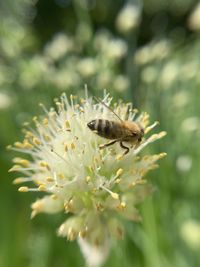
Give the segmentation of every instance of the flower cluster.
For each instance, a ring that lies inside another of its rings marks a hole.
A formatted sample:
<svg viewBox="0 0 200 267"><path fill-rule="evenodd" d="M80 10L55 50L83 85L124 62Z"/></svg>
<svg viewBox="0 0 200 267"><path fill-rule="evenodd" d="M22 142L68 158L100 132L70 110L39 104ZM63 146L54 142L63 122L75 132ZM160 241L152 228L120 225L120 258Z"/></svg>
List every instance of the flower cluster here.
<svg viewBox="0 0 200 267"><path fill-rule="evenodd" d="M52 108L48 111L41 103L46 115L40 118L34 117L35 130L29 124L25 124L25 138L23 142L17 142L9 148L29 155L30 159L18 157L13 159L15 164L10 171L16 171L22 173L22 177L15 179L14 184L25 183L32 185L19 187L19 192L42 191L47 193L44 197L35 201L32 205L32 218L39 213L51 213L64 212L68 214L65 221L58 230L58 234L70 240L78 239L84 254L88 255L88 246L102 252L93 258L86 258L93 267L96 261L102 262L109 250L109 241L111 236L121 239L125 233L121 218L138 222L141 218L135 206L140 202L153 190L143 177L147 172L157 167L156 162L166 154L138 156L147 145L164 136L165 132L154 134L147 137L148 133L156 126L157 122L149 126L149 117L147 113L137 115L137 111L130 104L115 103L112 108L122 120L135 121L144 127L145 135L142 141L136 148L130 149L129 153L125 155L123 150L118 143L100 150L99 146L107 142L104 138L98 136L87 127L87 123L95 119L117 120L115 116L106 106L110 106L112 98L106 95L103 100L106 105L99 103L93 103L92 98L79 99L72 95L69 100L64 93L60 101L56 100L56 109Z"/></svg>

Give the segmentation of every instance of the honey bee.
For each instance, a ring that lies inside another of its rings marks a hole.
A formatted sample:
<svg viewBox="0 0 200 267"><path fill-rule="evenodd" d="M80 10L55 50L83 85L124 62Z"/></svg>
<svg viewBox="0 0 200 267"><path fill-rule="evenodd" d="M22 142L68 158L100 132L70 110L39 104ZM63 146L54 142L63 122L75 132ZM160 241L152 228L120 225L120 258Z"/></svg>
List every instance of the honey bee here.
<svg viewBox="0 0 200 267"><path fill-rule="evenodd" d="M127 142L131 144L133 148L134 144L135 146L139 145L142 140L142 138L144 135L144 130L142 126L138 123L133 121L123 120L108 106L103 102L101 100L97 99L97 100L111 111L118 119L118 121L112 120L100 119L96 119L91 121L86 125L90 128L89 129L96 133L98 135L107 139L111 140L113 140L109 142L100 146L100 149L102 149L109 146L115 144L113 143L119 142L121 147L125 150L124 155L128 153L130 149L127 145L126 147L123 142Z"/></svg>

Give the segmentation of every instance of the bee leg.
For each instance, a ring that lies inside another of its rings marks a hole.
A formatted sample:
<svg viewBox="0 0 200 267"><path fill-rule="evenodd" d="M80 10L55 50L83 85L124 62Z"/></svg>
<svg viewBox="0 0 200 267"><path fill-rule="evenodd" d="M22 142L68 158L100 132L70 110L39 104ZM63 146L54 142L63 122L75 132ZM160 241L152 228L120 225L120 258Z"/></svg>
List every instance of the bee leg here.
<svg viewBox="0 0 200 267"><path fill-rule="evenodd" d="M102 149L111 145L112 145L118 141L119 140L114 140L112 141L107 143L99 146L100 149Z"/></svg>
<svg viewBox="0 0 200 267"><path fill-rule="evenodd" d="M125 146L122 142L121 140L120 145L123 149L126 149L126 151L122 154L125 155L129 152L129 149L130 151L129 147Z"/></svg>

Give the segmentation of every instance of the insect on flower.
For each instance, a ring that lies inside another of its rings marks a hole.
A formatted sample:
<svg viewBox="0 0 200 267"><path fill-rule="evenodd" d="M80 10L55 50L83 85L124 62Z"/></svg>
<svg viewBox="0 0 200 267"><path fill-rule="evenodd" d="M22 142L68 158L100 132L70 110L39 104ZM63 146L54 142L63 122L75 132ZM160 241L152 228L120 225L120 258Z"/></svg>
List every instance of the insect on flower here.
<svg viewBox="0 0 200 267"><path fill-rule="evenodd" d="M90 121L87 125L90 129L98 135L107 139L110 139L111 141L107 143L100 146L101 150L102 149L109 146L115 144L113 143L119 142L121 147L125 150L124 155L128 153L130 149L128 148L130 147L125 146L123 142L127 142L131 144L132 146L137 147L140 143L142 140L143 135L144 137L144 129L139 123L131 121L126 120L122 120L112 109L103 102L100 100L94 97L94 98L107 108L115 115L118 120L118 121L109 120L103 119L97 119Z"/></svg>

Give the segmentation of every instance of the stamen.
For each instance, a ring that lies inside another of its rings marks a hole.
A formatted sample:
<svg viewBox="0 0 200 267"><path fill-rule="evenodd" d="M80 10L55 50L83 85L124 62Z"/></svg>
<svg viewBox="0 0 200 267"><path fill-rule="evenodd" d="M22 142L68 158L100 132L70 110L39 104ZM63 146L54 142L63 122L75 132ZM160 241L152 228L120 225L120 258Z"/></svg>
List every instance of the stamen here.
<svg viewBox="0 0 200 267"><path fill-rule="evenodd" d="M85 230L83 230L79 232L79 237L80 237L84 239L87 235L88 232L87 229Z"/></svg>
<svg viewBox="0 0 200 267"><path fill-rule="evenodd" d="M91 181L91 177L89 176L88 175L85 179L87 184L88 183Z"/></svg>
<svg viewBox="0 0 200 267"><path fill-rule="evenodd" d="M70 129L70 125L69 120L68 122L66 119L65 124L66 129Z"/></svg>
<svg viewBox="0 0 200 267"><path fill-rule="evenodd" d="M121 177L122 172L123 174L123 169L121 168L119 168L116 173L116 177L117 179L120 175Z"/></svg>
<svg viewBox="0 0 200 267"><path fill-rule="evenodd" d="M116 160L118 160L118 161L122 159L123 158L123 154L119 154L116 156Z"/></svg>
<svg viewBox="0 0 200 267"><path fill-rule="evenodd" d="M158 134L154 134L151 136L143 143L136 149L134 151L133 155L137 155L140 151L150 143L154 142L154 141L163 137L167 134L165 133L167 132L163 131Z"/></svg>
<svg viewBox="0 0 200 267"><path fill-rule="evenodd" d="M20 192L27 192L31 191L36 192L34 191L39 191L38 188L30 188L28 187L25 186L21 187L17 190Z"/></svg>
<svg viewBox="0 0 200 267"><path fill-rule="evenodd" d="M99 187L106 191L110 194L112 198L117 199L119 199L119 194L118 194L114 192L113 192L107 188L102 185Z"/></svg>
<svg viewBox="0 0 200 267"><path fill-rule="evenodd" d="M118 178L117 179L116 178L114 182L116 183L114 184L118 184L123 180L119 178Z"/></svg>
<svg viewBox="0 0 200 267"><path fill-rule="evenodd" d="M43 121L43 123L46 127L49 123L48 118L44 118Z"/></svg>
<svg viewBox="0 0 200 267"><path fill-rule="evenodd" d="M66 153L68 151L68 147L67 144L64 144L64 149Z"/></svg>
<svg viewBox="0 0 200 267"><path fill-rule="evenodd" d="M18 178L16 178L13 182L13 184L18 184L26 182L30 182L34 180L32 178L20 177Z"/></svg>
<svg viewBox="0 0 200 267"><path fill-rule="evenodd" d="M67 234L68 239L71 241L75 240L77 236L77 232L71 227L70 227Z"/></svg>
<svg viewBox="0 0 200 267"><path fill-rule="evenodd" d="M25 187L21 187L17 190L20 192L28 192L29 190L29 188L24 186Z"/></svg>
<svg viewBox="0 0 200 267"><path fill-rule="evenodd" d="M71 144L71 148L72 150L75 149L76 145L75 147L75 143L72 142Z"/></svg>
<svg viewBox="0 0 200 267"><path fill-rule="evenodd" d="M124 210L126 207L126 203L125 202L121 202L117 207L118 210L120 211L124 211Z"/></svg>
<svg viewBox="0 0 200 267"><path fill-rule="evenodd" d="M43 161L41 163L40 161L40 166L43 167L48 168L46 169L50 171L51 170L50 166L47 162Z"/></svg>
<svg viewBox="0 0 200 267"><path fill-rule="evenodd" d="M41 184L38 188L39 191L46 191L46 186L43 184Z"/></svg>
<svg viewBox="0 0 200 267"><path fill-rule="evenodd" d="M41 145L41 142L38 138L34 137L33 139L33 143L36 145Z"/></svg>
<svg viewBox="0 0 200 267"><path fill-rule="evenodd" d="M24 140L23 147L29 149L33 149L33 145L28 142L28 140Z"/></svg>
<svg viewBox="0 0 200 267"><path fill-rule="evenodd" d="M14 143L15 147L20 148L24 148L24 144L20 142L16 142Z"/></svg>
<svg viewBox="0 0 200 267"><path fill-rule="evenodd" d="M52 194L51 197L53 200L57 200L58 198L58 196L54 194Z"/></svg>
<svg viewBox="0 0 200 267"><path fill-rule="evenodd" d="M97 211L101 212L105 209L103 205L99 202L97 204L96 202L96 207Z"/></svg>
<svg viewBox="0 0 200 267"><path fill-rule="evenodd" d="M20 164L26 167L30 166L30 161L25 159L19 158L14 158L13 161L15 163Z"/></svg>
<svg viewBox="0 0 200 267"><path fill-rule="evenodd" d="M73 199L71 199L65 203L64 206L66 212L73 212L74 210L74 206Z"/></svg>
<svg viewBox="0 0 200 267"><path fill-rule="evenodd" d="M46 180L48 182L54 182L54 179L51 177L47 177Z"/></svg>
<svg viewBox="0 0 200 267"><path fill-rule="evenodd" d="M157 121L155 122L151 125L146 128L145 130L145 134L146 134L151 131L154 127L158 125L160 123Z"/></svg>

